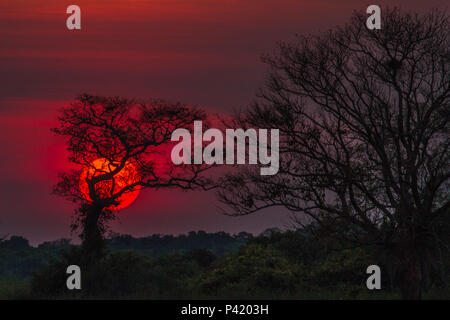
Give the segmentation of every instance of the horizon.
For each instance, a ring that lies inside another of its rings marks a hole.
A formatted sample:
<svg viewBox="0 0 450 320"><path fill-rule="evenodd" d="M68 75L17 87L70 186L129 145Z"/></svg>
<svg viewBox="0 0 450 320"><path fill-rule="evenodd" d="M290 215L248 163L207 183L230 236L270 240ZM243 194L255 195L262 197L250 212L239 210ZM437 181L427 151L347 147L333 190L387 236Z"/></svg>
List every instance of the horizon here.
<svg viewBox="0 0 450 320"><path fill-rule="evenodd" d="M166 236L180 237L181 236L189 236L189 233L193 232L197 234L200 232L204 232L209 235L209 234L213 234L224 233L232 237L236 237L241 233L245 233L249 234L253 237L258 237L269 231L281 232L290 231L292 229L283 229L274 227L272 228L268 228L257 234L245 231L240 231L232 233L227 232L223 231L210 232L203 230L192 230L187 232L176 234L155 233L147 235L141 236L134 236L130 234L118 233L114 232L108 233L105 239L110 240L118 236L130 236L135 239L139 239L148 238L155 236L165 237ZM74 245L81 245L81 240L76 237L66 237L58 238L53 240L49 240L38 243L33 243L26 237L16 234L6 235L3 241L9 241L13 237L19 237L27 240L31 247L36 248L43 244L48 243L53 243L62 240L69 240L69 244Z"/></svg>

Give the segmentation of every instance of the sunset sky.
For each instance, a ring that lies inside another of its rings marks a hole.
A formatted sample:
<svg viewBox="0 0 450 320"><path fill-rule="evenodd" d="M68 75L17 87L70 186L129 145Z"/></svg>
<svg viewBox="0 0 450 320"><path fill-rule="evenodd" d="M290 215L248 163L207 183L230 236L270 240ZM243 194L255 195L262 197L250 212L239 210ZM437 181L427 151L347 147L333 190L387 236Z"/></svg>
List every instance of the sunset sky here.
<svg viewBox="0 0 450 320"><path fill-rule="evenodd" d="M0 163L0 235L21 235L30 239L33 244L69 236L69 227L74 205L59 197L51 195L51 188L57 181L57 174L66 170L69 165L63 141L50 132L50 128L56 125L57 110L74 99L76 95L84 92L99 95L118 95L143 99L153 97L201 106L212 113L228 113L251 102L258 87L264 81L265 67L260 61L260 55L274 51L276 41L291 40L296 33L315 33L345 22L354 10L365 10L369 4L402 4L402 8L418 11L446 5L447 1L430 0L420 1L250 0L35 0L1 0L0 5ZM240 217L228 217L219 214L213 193L184 193L176 191L152 191L144 190L134 203L119 213L121 222L112 225L112 231L140 236L156 233L177 234L195 230L238 232L243 231L258 233L269 227L284 227L290 223L285 211L273 209L252 216ZM82 12L82 31L69 31L66 27L66 7L72 4L80 5Z"/></svg>

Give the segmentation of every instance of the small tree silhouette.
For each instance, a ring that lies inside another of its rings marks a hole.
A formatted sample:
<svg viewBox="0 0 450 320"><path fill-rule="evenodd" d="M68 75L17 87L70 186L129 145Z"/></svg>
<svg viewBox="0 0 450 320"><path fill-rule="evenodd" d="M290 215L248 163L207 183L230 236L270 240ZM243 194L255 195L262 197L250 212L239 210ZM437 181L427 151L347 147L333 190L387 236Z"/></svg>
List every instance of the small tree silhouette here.
<svg viewBox="0 0 450 320"><path fill-rule="evenodd" d="M272 177L259 175L259 171L247 168L224 179L219 195L221 200L231 208L227 213L233 215L246 215L271 206L282 206L294 212L306 214L319 224L326 227L329 233L357 245L378 245L391 254L401 266L401 290L404 298L419 299L438 257L443 238L442 224L447 223L445 230L448 234L449 197L450 177L450 65L449 18L447 14L435 11L422 16L412 13L402 13L397 8L383 11L383 29L369 31L365 26L366 14L356 12L347 25L317 36L299 36L297 43L281 43L277 54L263 58L271 67L271 75L255 103L237 119L242 125L280 128L280 172Z"/></svg>
<svg viewBox="0 0 450 320"><path fill-rule="evenodd" d="M208 189L211 181L203 174L209 167L201 165L190 165L174 166L168 157L171 135L174 130L181 127L188 129L192 127L194 120L206 120L206 114L201 110L178 103L174 104L158 100L139 104L132 100L116 97L101 97L84 94L68 107L64 108L58 118L59 126L51 130L57 134L67 138L67 148L70 154L69 160L78 167L70 172L61 174L58 182L53 192L81 204L75 213L75 219L72 227L72 231L81 230L83 261L89 263L101 256L104 248L104 236L108 221L115 218L114 209L119 208L124 197L145 188L179 188L185 190L201 188Z"/></svg>

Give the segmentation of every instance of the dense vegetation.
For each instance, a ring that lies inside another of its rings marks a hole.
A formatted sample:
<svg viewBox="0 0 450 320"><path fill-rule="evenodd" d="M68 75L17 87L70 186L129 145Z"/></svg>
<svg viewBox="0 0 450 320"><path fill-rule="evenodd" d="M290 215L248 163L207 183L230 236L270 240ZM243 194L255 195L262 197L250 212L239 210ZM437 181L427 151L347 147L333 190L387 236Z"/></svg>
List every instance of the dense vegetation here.
<svg viewBox="0 0 450 320"><path fill-rule="evenodd" d="M197 232L190 232L186 235L181 235L177 236L156 234L148 237L136 238L129 235L112 234L107 240L107 246L111 252L117 251L130 250L137 251L147 256L156 258L164 254L176 253L181 254L197 249L207 249L215 255L220 256L237 250L248 239L253 235L243 232L232 236L224 232L208 233L201 231ZM70 239L62 239L50 242L45 242L35 247L30 246L29 241L23 237L17 236L12 236L8 239L0 243L0 279L3 280L11 278L26 279L30 277L33 272L47 265L50 258L59 258L63 252L68 252L76 247L70 243Z"/></svg>
<svg viewBox="0 0 450 320"><path fill-rule="evenodd" d="M371 248L349 248L335 241L319 240L307 229L281 232L270 229L256 238L245 232L234 236L223 232L216 233L194 232L181 236L158 235L138 239L128 235L112 235L108 240L109 253L82 273L82 290L71 292L66 289L66 266L76 263L81 250L66 239L44 243L36 247L31 247L26 239L14 236L0 244L0 299L40 298L134 298L141 299L238 298L300 299L321 298L334 299L399 298L395 263L383 258L382 254ZM366 267L371 264L379 264L383 270L381 291L370 291L366 289ZM448 268L444 266L441 274L436 274L441 285L431 288L426 298L450 298L450 291L446 285Z"/></svg>

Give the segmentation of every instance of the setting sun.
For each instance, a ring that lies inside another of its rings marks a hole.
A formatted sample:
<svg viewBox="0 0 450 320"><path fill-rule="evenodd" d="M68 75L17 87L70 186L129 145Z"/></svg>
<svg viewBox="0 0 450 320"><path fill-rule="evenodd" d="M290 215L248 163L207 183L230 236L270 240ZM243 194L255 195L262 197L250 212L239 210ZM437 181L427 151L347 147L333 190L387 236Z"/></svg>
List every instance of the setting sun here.
<svg viewBox="0 0 450 320"><path fill-rule="evenodd" d="M110 197L120 192L125 187L134 183L140 179L135 166L131 163L127 162L124 168L115 175L114 178L99 182L95 185L96 192L100 198L105 198ZM111 172L117 167L110 164L108 160L103 158L100 158L93 161L90 167L84 168L81 174L79 184L80 190L85 198L90 201L92 200L89 194L89 188L86 179L92 179L92 177ZM119 210L124 208L131 204L137 197L140 191L138 188L124 193L117 198L119 205L113 205L108 208L111 210Z"/></svg>

